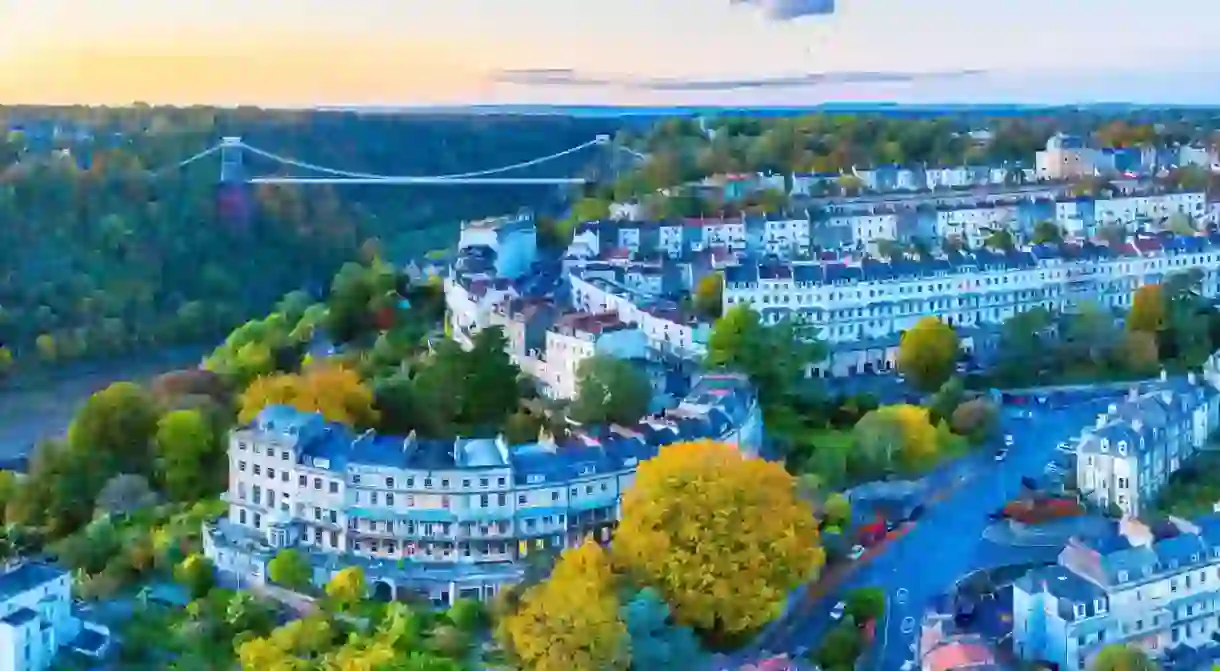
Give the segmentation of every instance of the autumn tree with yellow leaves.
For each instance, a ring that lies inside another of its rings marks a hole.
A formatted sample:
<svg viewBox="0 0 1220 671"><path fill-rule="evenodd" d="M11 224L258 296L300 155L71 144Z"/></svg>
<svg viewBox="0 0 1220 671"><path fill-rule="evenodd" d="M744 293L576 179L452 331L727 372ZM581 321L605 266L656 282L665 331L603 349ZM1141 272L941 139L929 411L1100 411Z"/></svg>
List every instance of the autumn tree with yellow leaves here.
<svg viewBox="0 0 1220 671"><path fill-rule="evenodd" d="M928 409L907 403L881 407L866 414L854 427L853 434L859 458L877 470L889 470L892 466L907 472L919 472L931 465L939 458L942 445L942 434L931 422Z"/></svg>
<svg viewBox="0 0 1220 671"><path fill-rule="evenodd" d="M919 388L928 391L937 390L953 374L959 355L959 338L953 327L943 322L937 317L928 316L921 319L901 336L898 357L898 368L905 375Z"/></svg>
<svg viewBox="0 0 1220 671"><path fill-rule="evenodd" d="M1164 293L1160 284L1149 284L1139 287L1135 292L1131 309L1126 318L1127 331L1155 333L1163 326L1166 314Z"/></svg>
<svg viewBox="0 0 1220 671"><path fill-rule="evenodd" d="M243 423L251 421L265 408L272 405L287 405L304 412L316 412L322 414L327 420L357 427L369 426L377 420L378 414L373 404L374 400L373 392L353 370L331 363L321 363L299 374L277 374L256 378L241 396L239 419Z"/></svg>
<svg viewBox="0 0 1220 671"><path fill-rule="evenodd" d="M734 445L707 440L667 445L656 457L639 465L634 485L623 497L621 521L612 548L615 565L643 586L655 588L672 607L675 619L718 642L740 639L778 616L790 591L816 576L825 559L811 506L797 495L796 481L781 465L744 456Z"/></svg>
<svg viewBox="0 0 1220 671"><path fill-rule="evenodd" d="M502 645L513 653L523 668L529 671L610 671L629 668L629 642L626 626L619 616L620 603L616 593L615 578L610 560L602 547L590 539L580 546L565 551L556 564L549 579L526 590L515 610L500 620L496 633Z"/></svg>

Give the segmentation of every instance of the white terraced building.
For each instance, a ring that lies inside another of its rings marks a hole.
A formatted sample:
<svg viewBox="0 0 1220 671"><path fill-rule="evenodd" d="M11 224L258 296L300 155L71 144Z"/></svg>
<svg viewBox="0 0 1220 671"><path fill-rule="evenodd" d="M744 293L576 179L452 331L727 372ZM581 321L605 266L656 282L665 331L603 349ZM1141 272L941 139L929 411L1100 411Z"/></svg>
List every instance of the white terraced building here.
<svg viewBox="0 0 1220 671"><path fill-rule="evenodd" d="M858 364L884 368L893 363L899 336L925 316L936 316L964 332L996 326L1015 315L1036 307L1068 311L1086 300L1106 307L1130 309L1136 289L1146 284L1157 283L1173 273L1196 269L1202 274L1202 294L1220 296L1220 235L1183 237L1162 234L1137 237L1119 249L1087 243L1062 248L1046 245L1006 254L984 250L946 255L927 260L905 259L889 262L864 256L861 260L738 264L725 269L723 309L745 304L759 312L767 324L786 318L815 327L822 338L838 348L857 347L867 351Z"/></svg>

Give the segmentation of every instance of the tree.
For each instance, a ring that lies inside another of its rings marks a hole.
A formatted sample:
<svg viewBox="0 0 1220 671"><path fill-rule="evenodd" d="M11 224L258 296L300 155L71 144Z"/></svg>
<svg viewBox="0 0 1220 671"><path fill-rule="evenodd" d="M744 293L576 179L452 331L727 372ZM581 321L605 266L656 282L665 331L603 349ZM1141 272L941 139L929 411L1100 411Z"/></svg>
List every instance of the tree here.
<svg viewBox="0 0 1220 671"><path fill-rule="evenodd" d="M475 632L486 620L486 612L482 603L475 599L463 598L454 602L446 612L446 616L451 623L460 630L467 632Z"/></svg>
<svg viewBox="0 0 1220 671"><path fill-rule="evenodd" d="M633 487L623 496L622 518L612 549L616 565L660 592L672 606L677 621L717 637L734 638L756 630L777 615L790 590L815 576L825 560L810 504L798 497L795 479L778 464L743 456L734 446L709 440L666 445L655 458L640 464Z"/></svg>
<svg viewBox="0 0 1220 671"><path fill-rule="evenodd" d="M823 520L823 524L830 526L842 527L851 521L851 504L847 497L842 494L835 492L830 495L822 506Z"/></svg>
<svg viewBox="0 0 1220 671"><path fill-rule="evenodd" d="M993 249L1006 252L1014 250L1016 245L1012 232L1005 228L998 228L990 233L985 240L985 245Z"/></svg>
<svg viewBox="0 0 1220 671"><path fill-rule="evenodd" d="M1121 350L1121 360L1126 369L1135 373L1150 374L1156 371L1159 366L1159 351L1157 339L1155 333L1139 330L1129 330L1124 334Z"/></svg>
<svg viewBox="0 0 1220 671"><path fill-rule="evenodd" d="M676 668L700 668L702 653L693 631L688 627L677 625L672 622L669 606L655 589L647 588L638 592L621 610L621 617L626 626L630 643L631 660L630 667L631 671L663 671Z"/></svg>
<svg viewBox="0 0 1220 671"><path fill-rule="evenodd" d="M886 597L884 591L878 588L859 588L851 591L847 596L845 612L857 623L861 625L866 622L880 618L884 613L886 605Z"/></svg>
<svg viewBox="0 0 1220 671"><path fill-rule="evenodd" d="M308 587L312 582L313 569L310 563L300 551L289 548L280 550L267 565L268 575L273 581L290 589L299 590Z"/></svg>
<svg viewBox="0 0 1220 671"><path fill-rule="evenodd" d="M165 493L172 499L178 501L195 501L216 490L221 481L216 474L224 460L225 454L220 437L213 422L198 410L176 410L168 413L159 419L155 440L158 457L158 471Z"/></svg>
<svg viewBox="0 0 1220 671"><path fill-rule="evenodd" d="M207 595L215 584L214 567L210 559L198 553L193 553L176 566L174 572L175 579L188 590L192 599L200 599Z"/></svg>
<svg viewBox="0 0 1220 671"><path fill-rule="evenodd" d="M818 663L822 668L830 670L847 669L853 669L863 649L860 634L850 623L844 622L836 626L826 634L816 655Z"/></svg>
<svg viewBox="0 0 1220 671"><path fill-rule="evenodd" d="M377 421L377 412L373 405L373 392L354 371L342 366L330 364L320 364L300 374L279 374L256 379L241 396L240 422L250 422L265 408L271 405L287 405L303 412L319 413L329 421L360 427L371 426Z"/></svg>
<svg viewBox="0 0 1220 671"><path fill-rule="evenodd" d="M1063 234L1062 230L1058 225L1051 221L1041 221L1035 224L1032 239L1033 244L1060 244L1063 240Z"/></svg>
<svg viewBox="0 0 1220 671"><path fill-rule="evenodd" d="M569 414L572 419L581 423L598 424L614 423L625 426L632 426L646 414L652 398L652 387L645 373L634 362L607 355L595 355L582 361L577 365L578 394Z"/></svg>
<svg viewBox="0 0 1220 671"><path fill-rule="evenodd" d="M144 507L155 505L156 499L147 481L143 476L131 474L119 474L108 480L97 496L96 509L102 513L126 516Z"/></svg>
<svg viewBox="0 0 1220 671"><path fill-rule="evenodd" d="M954 410L951 416L951 427L955 433L969 438L976 443L980 443L990 438L994 433L998 425L999 420L998 411L994 404L984 398L975 398L961 404Z"/></svg>
<svg viewBox="0 0 1220 671"><path fill-rule="evenodd" d="M713 272L700 279L694 291L694 309L706 317L717 317L721 316L724 278L722 272Z"/></svg>
<svg viewBox="0 0 1220 671"><path fill-rule="evenodd" d="M1147 284L1138 288L1134 294L1132 306L1126 318L1126 326L1129 331L1137 331L1155 333L1163 327L1166 315L1165 298L1160 284Z"/></svg>
<svg viewBox="0 0 1220 671"><path fill-rule="evenodd" d="M1122 644L1111 644L1102 648L1089 667L1090 671L1156 671L1158 667L1144 651L1134 646Z"/></svg>
<svg viewBox="0 0 1220 671"><path fill-rule="evenodd" d="M873 454L887 454L907 471L918 472L930 466L938 457L939 441L936 428L931 424L928 410L919 406L902 404L884 406L865 415L852 431L860 450Z"/></svg>
<svg viewBox="0 0 1220 671"><path fill-rule="evenodd" d="M155 457L151 442L157 430L158 412L154 398L138 385L128 382L117 382L90 396L73 418L68 430L68 443L73 453L89 461L104 477L119 473L146 474L151 472Z"/></svg>
<svg viewBox="0 0 1220 671"><path fill-rule="evenodd" d="M342 569L334 574L325 586L325 594L342 609L350 608L366 597L367 593L367 588L363 571L359 566L353 566Z"/></svg>
<svg viewBox="0 0 1220 671"><path fill-rule="evenodd" d="M931 415L935 421L950 418L955 410L961 403L965 393L964 385L960 377L951 377L941 385L928 404Z"/></svg>
<svg viewBox="0 0 1220 671"><path fill-rule="evenodd" d="M1175 212L1169 216L1165 223L1165 229L1177 235L1188 236L1196 235L1197 231L1192 217L1188 214L1180 212Z"/></svg>
<svg viewBox="0 0 1220 671"><path fill-rule="evenodd" d="M590 538L581 545L564 552L549 579L526 590L516 611L503 619L497 629L497 637L505 648L512 651L524 668L533 671L569 671L573 669L626 669L630 655L627 629L620 617L611 564L603 549Z"/></svg>
<svg viewBox="0 0 1220 671"><path fill-rule="evenodd" d="M810 366L824 359L827 353L824 345L806 338L787 322L771 326L761 324L758 314L744 303L733 307L715 322L708 340L708 351L705 366L733 370L747 375L763 401L769 404L789 396L798 382L804 378Z"/></svg>
<svg viewBox="0 0 1220 671"><path fill-rule="evenodd" d="M488 427L499 427L517 407L519 402L519 391L516 381L521 371L512 362L508 354L507 341L500 327L489 327L481 330L472 337L472 346L462 361L463 377L463 393L461 409L458 420L462 426L480 429Z"/></svg>
<svg viewBox="0 0 1220 671"><path fill-rule="evenodd" d="M905 375L920 389L930 391L937 389L953 374L959 355L959 339L955 330L936 317L931 316L923 318L903 334L900 341L898 360L898 368Z"/></svg>

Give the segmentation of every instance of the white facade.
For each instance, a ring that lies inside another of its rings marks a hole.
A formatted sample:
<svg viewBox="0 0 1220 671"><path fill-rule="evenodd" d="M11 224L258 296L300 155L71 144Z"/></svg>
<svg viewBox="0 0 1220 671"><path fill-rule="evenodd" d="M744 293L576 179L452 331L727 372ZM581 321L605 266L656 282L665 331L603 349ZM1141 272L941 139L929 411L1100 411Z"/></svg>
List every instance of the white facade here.
<svg viewBox="0 0 1220 671"><path fill-rule="evenodd" d="M1014 230L1017 219L1017 212L1015 207L998 206L987 208L952 209L940 210L936 213L936 233L939 238L958 238L972 247L981 246L992 232L998 229Z"/></svg>
<svg viewBox="0 0 1220 671"><path fill-rule="evenodd" d="M51 668L53 659L60 649L84 637L93 639L82 652L97 655L104 653L109 633L93 625L86 625L72 616L71 576L68 572L48 565L26 562L6 565L0 575L0 671L40 671Z"/></svg>
<svg viewBox="0 0 1220 671"><path fill-rule="evenodd" d="M698 382L685 402L684 425L709 435L685 434L674 418L664 414L647 418L636 427L614 429L599 439L579 433L561 444L544 431L535 443L508 446L503 438L437 441L356 433L284 406L266 408L253 423L230 431L228 518L204 527L204 550L219 570L251 584L267 582L267 563L283 548L300 548L313 564L313 581L321 585L340 569L354 565L362 567L374 596L384 599L423 595L437 604L449 604L461 597L488 598L504 585L519 581L525 568L518 561L539 550L556 551L581 543L587 535L606 542L619 515L620 496L632 483L636 466L669 442L702 438L734 442L747 454L756 454L762 439L761 411L742 376L708 375ZM728 418L724 431L709 412Z"/></svg>
<svg viewBox="0 0 1220 671"><path fill-rule="evenodd" d="M1163 275L1192 268L1203 272L1202 292L1208 296L1220 296L1220 247L1205 246L1198 251L1174 253L1156 252L1138 256L1069 261L1059 258L1036 260L1027 252L1020 255L1027 263L1010 264L980 250L964 258L965 264L911 262L925 271L918 275L895 275L889 264L879 262L838 264L794 263L766 271L758 265L740 265L726 269L722 308L727 311L736 305L748 304L772 324L785 317L820 328L820 337L834 344L897 336L926 316L936 316L956 327L973 327L985 324L1000 324L1017 313L1040 306L1050 310L1063 310L1084 297L1105 306L1129 309L1136 289L1146 283L1159 282Z"/></svg>
<svg viewBox="0 0 1220 671"><path fill-rule="evenodd" d="M575 399L579 393L579 368L584 361L596 355L627 359L644 360L648 354L647 336L639 328L620 328L598 332L583 329L579 326L557 325L546 332L546 350L537 374L551 398L562 399Z"/></svg>
<svg viewBox="0 0 1220 671"><path fill-rule="evenodd" d="M1078 491L1103 507L1114 503L1127 516L1143 516L1169 477L1200 451L1220 426L1220 376L1213 356L1202 376L1191 373L1186 381L1163 379L1154 389L1140 393L1135 390L1123 401L1110 406L1107 412L1099 415L1096 424L1084 432L1077 446L1076 482Z"/></svg>
<svg viewBox="0 0 1220 671"><path fill-rule="evenodd" d="M1016 654L1025 660L1051 662L1065 670L1084 671L1104 647L1115 644L1132 645L1160 659L1176 649L1208 647L1220 629L1220 521L1213 516L1192 522L1174 520L1165 528L1151 529L1130 518L1117 524L1110 537L1093 541L1074 540L1061 552L1057 565L1032 571L1015 583L1013 591L1013 647Z"/></svg>
<svg viewBox="0 0 1220 671"><path fill-rule="evenodd" d="M659 350L690 352L692 358L700 356L706 349L706 340L710 330L710 324L692 321L680 320L678 312L652 309L648 306L656 299L629 290L603 278L593 277L583 277L573 274L570 278L572 303L577 310L590 313L615 313L623 322L637 326L644 333L650 347Z"/></svg>

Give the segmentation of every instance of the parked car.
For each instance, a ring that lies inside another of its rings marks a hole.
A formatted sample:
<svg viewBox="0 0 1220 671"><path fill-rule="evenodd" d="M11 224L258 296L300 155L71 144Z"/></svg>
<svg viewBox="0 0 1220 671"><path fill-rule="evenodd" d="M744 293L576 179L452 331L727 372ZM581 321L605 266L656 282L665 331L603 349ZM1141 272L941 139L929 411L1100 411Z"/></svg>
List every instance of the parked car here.
<svg viewBox="0 0 1220 671"><path fill-rule="evenodd" d="M1002 448L996 452L994 457L995 461L1000 462L1005 460L1008 455L1008 448Z"/></svg>
<svg viewBox="0 0 1220 671"><path fill-rule="evenodd" d="M862 545L856 545L851 548L851 550L849 554L849 558L853 561L858 560L865 552L865 547Z"/></svg>
<svg viewBox="0 0 1220 671"><path fill-rule="evenodd" d="M830 610L830 618L835 621L838 621L842 619L845 613L846 604L844 601L840 601Z"/></svg>

